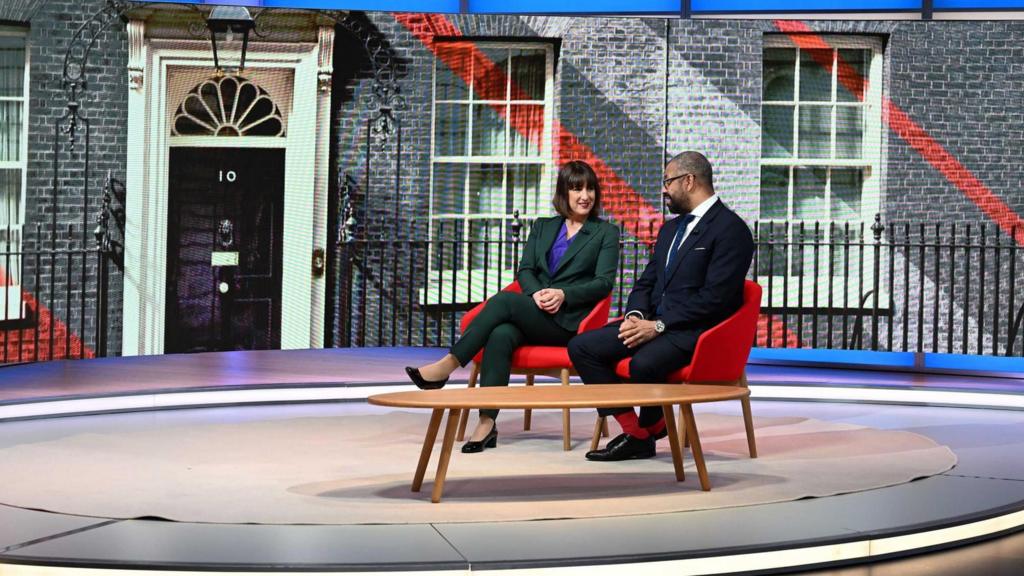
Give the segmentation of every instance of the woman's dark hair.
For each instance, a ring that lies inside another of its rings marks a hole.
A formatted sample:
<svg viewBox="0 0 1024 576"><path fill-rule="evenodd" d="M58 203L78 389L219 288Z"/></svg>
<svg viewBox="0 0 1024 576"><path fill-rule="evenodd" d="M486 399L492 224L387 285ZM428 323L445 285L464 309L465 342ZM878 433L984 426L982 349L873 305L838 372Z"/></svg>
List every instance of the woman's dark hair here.
<svg viewBox="0 0 1024 576"><path fill-rule="evenodd" d="M569 218L572 213L569 203L569 191L589 188L594 191L594 201L590 216L599 216L601 205L601 190L597 175L590 165L583 161L574 160L568 162L561 167L558 173L555 193L552 203L558 214L565 218Z"/></svg>

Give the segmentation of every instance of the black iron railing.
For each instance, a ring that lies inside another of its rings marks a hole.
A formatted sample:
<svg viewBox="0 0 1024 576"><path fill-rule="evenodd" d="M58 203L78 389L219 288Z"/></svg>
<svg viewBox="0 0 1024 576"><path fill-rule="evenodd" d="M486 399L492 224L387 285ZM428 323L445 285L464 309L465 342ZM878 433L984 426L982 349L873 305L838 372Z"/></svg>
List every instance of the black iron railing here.
<svg viewBox="0 0 1024 576"><path fill-rule="evenodd" d="M973 354L1024 357L1024 247L1014 241L1022 231L1003 232L988 224L961 225L906 222L883 224L878 217L873 224L815 225L761 222L754 225L756 252L749 276L765 288L757 341L758 346ZM519 236L490 237L488 231L498 226L480 219L476 229L435 230L431 239L350 239L342 244L338 312L332 343L337 346L449 346L458 335L461 314L514 279L510 263L517 261L530 224L523 221ZM624 237L611 314L621 315L630 288L645 266L651 250L648 244Z"/></svg>

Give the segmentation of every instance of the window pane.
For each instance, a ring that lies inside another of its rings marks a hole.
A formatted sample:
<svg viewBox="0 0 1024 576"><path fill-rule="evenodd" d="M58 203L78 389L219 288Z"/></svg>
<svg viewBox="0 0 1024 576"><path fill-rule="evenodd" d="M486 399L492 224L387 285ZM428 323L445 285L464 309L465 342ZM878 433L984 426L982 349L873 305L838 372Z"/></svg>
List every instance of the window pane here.
<svg viewBox="0 0 1024 576"><path fill-rule="evenodd" d="M871 51L862 49L839 49L838 54L839 59L837 95L837 100L841 102L855 102L863 100L868 76L868 65Z"/></svg>
<svg viewBox="0 0 1024 576"><path fill-rule="evenodd" d="M861 205L864 175L863 169L857 168L833 168L831 180L831 220L836 221L857 221L861 219Z"/></svg>
<svg viewBox="0 0 1024 576"><path fill-rule="evenodd" d="M20 285L21 257L17 254L21 248L21 230L20 226L21 188L22 175L20 169L0 169L0 287L7 285ZM16 306L17 299L13 305L8 301L7 317L13 317L12 313ZM0 320L5 319L4 303L0 297Z"/></svg>
<svg viewBox="0 0 1024 576"><path fill-rule="evenodd" d="M794 99L796 48L768 48L764 50L763 79L763 101L790 101Z"/></svg>
<svg viewBox="0 0 1024 576"><path fill-rule="evenodd" d="M762 156L772 158L793 157L793 122L794 106L765 105L762 109Z"/></svg>
<svg viewBox="0 0 1024 576"><path fill-rule="evenodd" d="M20 169L0 169L0 229L5 228L9 225L16 225L20 223L21 181L21 173Z"/></svg>
<svg viewBox="0 0 1024 576"><path fill-rule="evenodd" d="M25 96L25 38L0 36L0 96Z"/></svg>
<svg viewBox="0 0 1024 576"><path fill-rule="evenodd" d="M458 104L436 104L435 111L435 154L442 156L461 156L466 155L466 132L468 128L468 105Z"/></svg>
<svg viewBox="0 0 1024 576"><path fill-rule="evenodd" d="M470 46L461 45L442 45L438 49L438 54L435 83L436 87L435 99L440 100L455 100L468 99L468 87L466 82L471 76Z"/></svg>
<svg viewBox="0 0 1024 576"><path fill-rule="evenodd" d="M796 167L794 171L794 218L798 220L823 220L829 218L825 203L825 189L827 169L818 167L809 168L803 167Z"/></svg>
<svg viewBox="0 0 1024 576"><path fill-rule="evenodd" d="M859 106L838 106L837 111L836 152L837 158L850 159L861 158L863 153L862 147L864 130L863 113L863 108Z"/></svg>
<svg viewBox="0 0 1024 576"><path fill-rule="evenodd" d="M485 164L483 165L470 165L469 170L469 206L468 213L473 214L487 214L504 215L506 202L503 179L504 166L500 164Z"/></svg>
<svg viewBox="0 0 1024 576"><path fill-rule="evenodd" d="M475 219L467 222L470 229L470 265L473 270L489 269L495 272L489 280L496 278L501 267L500 257L502 246L501 241L502 219Z"/></svg>
<svg viewBox="0 0 1024 576"><path fill-rule="evenodd" d="M799 133L799 157L804 158L828 158L830 154L831 106L806 106L800 106Z"/></svg>
<svg viewBox="0 0 1024 576"><path fill-rule="evenodd" d="M460 219L436 219L433 224L432 237L432 270L458 270L463 269L464 256L463 252L465 248L463 241L464 237L464 222Z"/></svg>
<svg viewBox="0 0 1024 576"><path fill-rule="evenodd" d="M22 125L22 102L6 101L0 103L0 161L16 161L20 160Z"/></svg>
<svg viewBox="0 0 1024 576"><path fill-rule="evenodd" d="M509 76L509 49L482 48L477 51L475 60L473 65L474 99L481 100L508 100L507 92Z"/></svg>
<svg viewBox="0 0 1024 576"><path fill-rule="evenodd" d="M510 127L511 151L510 155L532 157L540 156L542 151L544 120L544 105L510 105Z"/></svg>
<svg viewBox="0 0 1024 576"><path fill-rule="evenodd" d="M441 214L463 214L465 209L464 204L467 167L461 164L435 163L434 167L433 180L433 202L432 213L436 215Z"/></svg>
<svg viewBox="0 0 1024 576"><path fill-rule="evenodd" d="M512 72L512 86L511 100L543 100L545 96L546 54L544 50L530 49L518 49L513 51L511 64Z"/></svg>
<svg viewBox="0 0 1024 576"><path fill-rule="evenodd" d="M831 259L834 276L849 276L852 281L856 280L859 268L859 256L862 252L860 247L861 237L859 224L850 223L849 225L833 223L831 229L832 238L830 244L834 246ZM843 291L840 287L838 291L841 299ZM836 301L837 306L842 302ZM851 298L850 305L854 304Z"/></svg>
<svg viewBox="0 0 1024 576"><path fill-rule="evenodd" d="M505 121L490 104L477 104L472 106L473 110L473 130L471 155L478 156L486 156L505 155Z"/></svg>
<svg viewBox="0 0 1024 576"><path fill-rule="evenodd" d="M789 167L779 166L763 166L761 170L760 219L783 220L787 219L789 190Z"/></svg>
<svg viewBox="0 0 1024 576"><path fill-rule="evenodd" d="M543 171L543 165L511 165L508 170L506 214L510 214L519 209L521 217L538 214L546 214L550 212L548 198L541 190L541 183Z"/></svg>
<svg viewBox="0 0 1024 576"><path fill-rule="evenodd" d="M810 49L801 51L800 72L800 100L824 102L831 101L831 75L830 71L834 52L830 49Z"/></svg>

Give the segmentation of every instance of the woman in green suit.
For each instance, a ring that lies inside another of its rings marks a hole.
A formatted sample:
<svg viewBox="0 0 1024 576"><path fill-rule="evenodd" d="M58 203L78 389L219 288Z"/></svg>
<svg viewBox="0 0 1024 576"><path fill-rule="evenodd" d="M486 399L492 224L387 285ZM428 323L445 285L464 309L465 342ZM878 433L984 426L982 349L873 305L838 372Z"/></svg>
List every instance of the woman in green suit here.
<svg viewBox="0 0 1024 576"><path fill-rule="evenodd" d="M619 232L616 226L599 218L601 192L596 172L584 161L570 161L559 170L553 203L558 216L537 219L532 226L516 276L523 293L501 292L491 297L467 330L446 355L438 361L418 368L406 367L409 377L422 389L442 388L455 368L467 365L480 350L484 349L480 381L481 386L507 386L509 380L512 354L517 347L527 344L536 345L565 346L576 333L579 324L599 301L611 292L617 270L619 251ZM481 410L479 422L469 441L462 448L462 452L477 452L496 446L497 432L495 421L498 410Z"/></svg>

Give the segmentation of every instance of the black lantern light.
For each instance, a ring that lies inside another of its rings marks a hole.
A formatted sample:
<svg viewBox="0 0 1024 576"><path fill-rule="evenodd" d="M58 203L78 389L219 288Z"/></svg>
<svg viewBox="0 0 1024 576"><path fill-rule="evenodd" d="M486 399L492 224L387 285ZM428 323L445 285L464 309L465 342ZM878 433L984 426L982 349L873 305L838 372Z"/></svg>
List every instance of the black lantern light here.
<svg viewBox="0 0 1024 576"><path fill-rule="evenodd" d="M240 60L238 71L242 71L244 67L248 41L250 32L255 28L255 23L246 7L242 6L215 6L206 21L210 34L215 66L221 72L218 54L218 39L224 43L233 42L235 34L242 34L242 44Z"/></svg>

